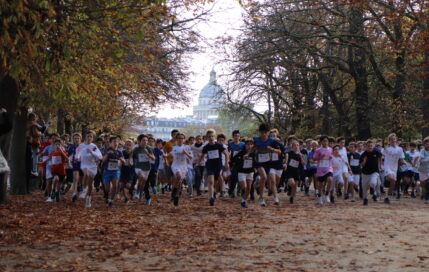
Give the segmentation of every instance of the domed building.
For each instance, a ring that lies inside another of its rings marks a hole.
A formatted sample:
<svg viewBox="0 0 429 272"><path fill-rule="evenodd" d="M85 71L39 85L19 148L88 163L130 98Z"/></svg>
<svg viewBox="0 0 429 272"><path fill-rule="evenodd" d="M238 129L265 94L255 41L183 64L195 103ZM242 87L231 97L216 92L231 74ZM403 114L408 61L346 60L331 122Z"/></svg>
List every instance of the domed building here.
<svg viewBox="0 0 429 272"><path fill-rule="evenodd" d="M217 119L219 110L222 106L220 102L223 96L223 91L221 87L217 84L216 73L213 68L210 74L210 78L209 83L202 88L200 92L199 97L198 104L193 107L193 112L194 118L204 121L212 121Z"/></svg>

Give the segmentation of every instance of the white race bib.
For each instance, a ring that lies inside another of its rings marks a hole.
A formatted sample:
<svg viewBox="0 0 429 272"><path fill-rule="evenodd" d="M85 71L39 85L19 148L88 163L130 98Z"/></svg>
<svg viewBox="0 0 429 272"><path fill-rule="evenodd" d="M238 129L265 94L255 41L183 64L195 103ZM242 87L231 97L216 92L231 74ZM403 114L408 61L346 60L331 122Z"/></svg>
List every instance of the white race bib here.
<svg viewBox="0 0 429 272"><path fill-rule="evenodd" d="M110 160L108 163L108 168L106 169L113 171L117 171L119 168L119 161L117 160Z"/></svg>
<svg viewBox="0 0 429 272"><path fill-rule="evenodd" d="M320 159L319 166L321 168L326 168L330 167L330 160L328 159L322 159L321 161Z"/></svg>
<svg viewBox="0 0 429 272"><path fill-rule="evenodd" d="M148 155L143 153L139 153L138 155L138 159L140 163L147 162L149 162L149 157Z"/></svg>
<svg viewBox="0 0 429 272"><path fill-rule="evenodd" d="M42 156L41 159L40 163L41 162L42 163L46 162L46 160L50 157L46 156Z"/></svg>
<svg viewBox="0 0 429 272"><path fill-rule="evenodd" d="M272 153L272 161L278 161L279 159L279 157L277 153Z"/></svg>
<svg viewBox="0 0 429 272"><path fill-rule="evenodd" d="M219 151L217 150L210 150L212 151L208 151L208 159L219 159Z"/></svg>
<svg viewBox="0 0 429 272"><path fill-rule="evenodd" d="M258 154L258 162L262 163L270 161L270 154L268 153L261 153L263 154Z"/></svg>
<svg viewBox="0 0 429 272"><path fill-rule="evenodd" d="M298 168L299 166L299 161L297 161L293 159L291 159L289 163L289 167L290 166L294 168Z"/></svg>
<svg viewBox="0 0 429 272"><path fill-rule="evenodd" d="M53 156L51 160L51 164L53 165L57 165L62 163L62 161L61 156Z"/></svg>
<svg viewBox="0 0 429 272"><path fill-rule="evenodd" d="M359 166L359 160L356 159L352 159L350 162L350 166Z"/></svg>
<svg viewBox="0 0 429 272"><path fill-rule="evenodd" d="M253 162L253 160L251 159L245 159L243 163L243 168L246 169L252 168Z"/></svg>
<svg viewBox="0 0 429 272"><path fill-rule="evenodd" d="M233 157L235 157L239 152L240 151L233 151Z"/></svg>

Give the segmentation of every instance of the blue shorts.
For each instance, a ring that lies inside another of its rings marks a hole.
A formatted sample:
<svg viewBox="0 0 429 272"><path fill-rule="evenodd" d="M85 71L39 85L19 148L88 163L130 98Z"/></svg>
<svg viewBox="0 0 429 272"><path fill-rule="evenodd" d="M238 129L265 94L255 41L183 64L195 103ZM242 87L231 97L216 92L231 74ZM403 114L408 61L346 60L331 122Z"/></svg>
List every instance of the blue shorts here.
<svg viewBox="0 0 429 272"><path fill-rule="evenodd" d="M221 170L220 168L216 168L210 169L212 168L206 168L206 170L207 176L214 175L215 179L218 179L220 175Z"/></svg>
<svg viewBox="0 0 429 272"><path fill-rule="evenodd" d="M120 170L104 170L103 173L103 184L108 184L114 179L115 179L119 180L120 176Z"/></svg>

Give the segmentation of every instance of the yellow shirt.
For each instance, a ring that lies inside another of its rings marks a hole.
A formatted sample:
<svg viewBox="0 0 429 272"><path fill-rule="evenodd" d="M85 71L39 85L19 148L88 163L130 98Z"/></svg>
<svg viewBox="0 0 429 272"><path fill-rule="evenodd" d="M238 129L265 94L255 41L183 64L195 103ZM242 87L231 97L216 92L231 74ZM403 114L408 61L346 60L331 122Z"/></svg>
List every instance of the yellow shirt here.
<svg viewBox="0 0 429 272"><path fill-rule="evenodd" d="M168 155L172 150L172 148L175 143L175 142L173 139L169 141L164 145L163 151L164 149L164 154ZM167 161L171 166L171 164L173 161L173 157L169 156L168 158L167 156Z"/></svg>

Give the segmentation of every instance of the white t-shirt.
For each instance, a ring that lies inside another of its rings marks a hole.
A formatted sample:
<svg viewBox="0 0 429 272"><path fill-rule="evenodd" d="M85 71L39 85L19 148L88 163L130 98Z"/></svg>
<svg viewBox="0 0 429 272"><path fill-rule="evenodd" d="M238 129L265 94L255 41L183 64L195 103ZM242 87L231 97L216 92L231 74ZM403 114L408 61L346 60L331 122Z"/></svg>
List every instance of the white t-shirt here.
<svg viewBox="0 0 429 272"><path fill-rule="evenodd" d="M333 174L334 176L341 175L343 172L344 167L347 169L346 161L340 156L341 157L337 157L333 156L332 158Z"/></svg>
<svg viewBox="0 0 429 272"><path fill-rule="evenodd" d="M91 143L92 144L87 144L84 143L80 144L76 151L76 158L80 160L81 168L81 169L90 168L97 168L97 166L98 160L102 160L102 155L100 151L95 144ZM90 153L86 150L91 150L94 152Z"/></svg>
<svg viewBox="0 0 429 272"><path fill-rule="evenodd" d="M189 153L191 152L190 147L185 145L180 146L176 145L174 145L171 152L169 153L173 156L173 160L172 167L181 167L187 168L188 161L187 156L182 152L185 150Z"/></svg>
<svg viewBox="0 0 429 272"><path fill-rule="evenodd" d="M384 156L384 169L387 171L391 171L395 173L397 172L398 168L398 163L400 159L404 159L405 157L404 153L402 148L398 146L395 147L391 146L386 146L382 152Z"/></svg>
<svg viewBox="0 0 429 272"><path fill-rule="evenodd" d="M339 149L339 153L344 162L347 162L348 161L347 150L344 146L342 149ZM342 171L344 172L348 172L348 169L346 164L344 164L343 167Z"/></svg>
<svg viewBox="0 0 429 272"><path fill-rule="evenodd" d="M419 152L416 150L414 150L414 152L409 151L408 153L409 153L411 161L410 168L410 170L416 173L418 173L419 161L417 158L420 157L420 152ZM412 167L412 163L413 164L415 160L417 160L416 167Z"/></svg>
<svg viewBox="0 0 429 272"><path fill-rule="evenodd" d="M200 147L196 147L194 143L191 147L191 150L193 154L193 162L194 164L198 163L198 162L203 154L202 152L204 145L203 143ZM199 166L205 166L205 159L204 157Z"/></svg>

